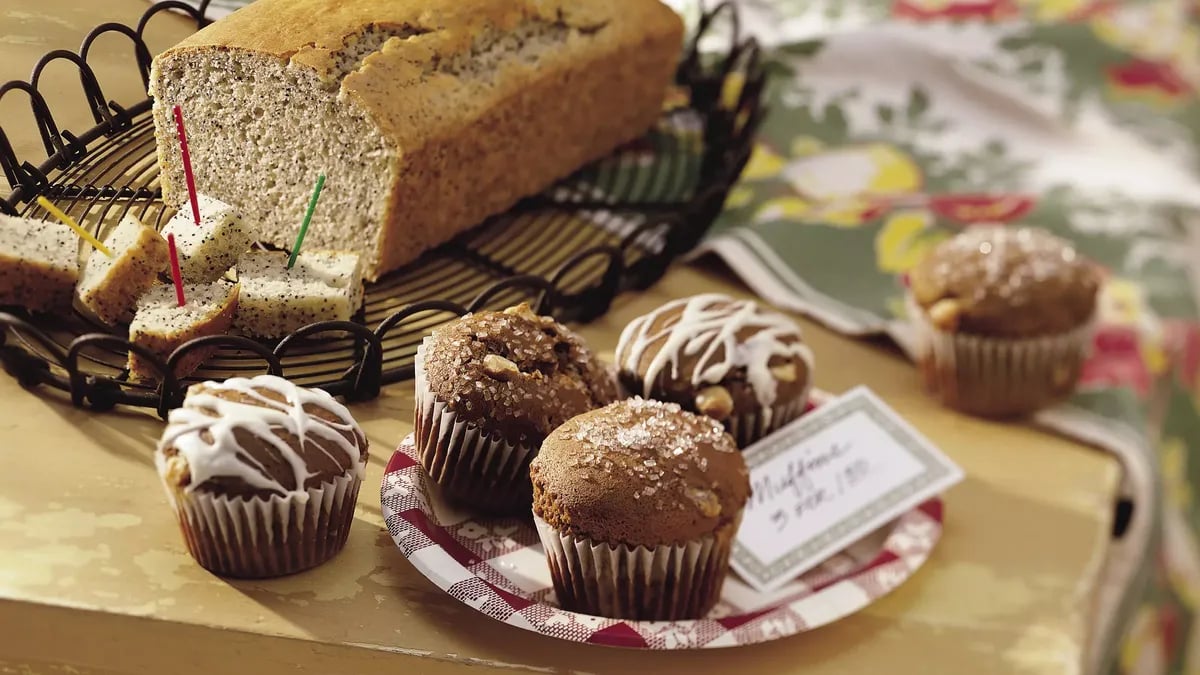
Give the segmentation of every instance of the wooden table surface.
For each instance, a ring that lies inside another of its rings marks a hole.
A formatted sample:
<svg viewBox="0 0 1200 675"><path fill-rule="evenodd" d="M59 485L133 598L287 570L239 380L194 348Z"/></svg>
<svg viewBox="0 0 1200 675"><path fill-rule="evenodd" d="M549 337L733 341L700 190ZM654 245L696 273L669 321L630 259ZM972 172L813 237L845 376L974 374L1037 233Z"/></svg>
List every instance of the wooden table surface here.
<svg viewBox="0 0 1200 675"><path fill-rule="evenodd" d="M870 386L964 468L968 478L945 496L947 524L943 538L928 564L896 592L852 617L813 632L756 646L711 651L646 653L584 646L545 638L491 621L445 595L407 563L382 527L377 486L392 449L411 428L412 384L392 385L374 402L352 406L373 444L371 463L347 550L322 568L284 579L233 583L213 577L194 564L183 545L152 466L152 453L162 422L140 410L95 414L73 408L57 392L24 392L9 378L0 374L0 673L363 673L491 671L579 672L804 673L1077 673L1086 644L1090 604L1105 557L1119 470L1106 454L1021 426L981 422L943 410L919 391L913 368L890 349L847 340L802 320L817 357L817 385L836 393L862 383ZM76 49L89 28L105 20L134 21L146 5L139 0L5 0L0 5L0 81L26 77L39 55L56 48ZM651 292L620 297L609 316L580 330L607 358L625 322L675 297L714 289L745 296L745 290L713 265L674 268ZM128 103L140 96L136 77L128 77L128 45L114 39L96 46L99 75L109 97ZM59 103L61 126L79 131L91 123L79 110L77 76L66 66L46 72L51 104ZM0 122L18 149L38 148L33 126L16 120L27 104L13 95L0 102ZM156 19L154 47L162 48L189 32L185 20Z"/></svg>

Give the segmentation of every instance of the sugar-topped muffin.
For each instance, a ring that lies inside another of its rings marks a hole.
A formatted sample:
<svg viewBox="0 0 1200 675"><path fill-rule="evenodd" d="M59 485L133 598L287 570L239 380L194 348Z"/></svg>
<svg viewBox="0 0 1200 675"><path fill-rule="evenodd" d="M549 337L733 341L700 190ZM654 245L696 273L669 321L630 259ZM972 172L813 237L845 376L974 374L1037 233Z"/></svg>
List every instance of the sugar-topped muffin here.
<svg viewBox="0 0 1200 675"><path fill-rule="evenodd" d="M734 441L716 420L684 411L679 405L638 398L620 401L573 418L551 433L530 466L535 522L547 554L558 601L566 609L597 615L640 620L696 619L704 615L716 604L727 571L731 546L750 492L748 469ZM679 560L678 566L659 567L664 560Z"/></svg>
<svg viewBox="0 0 1200 675"><path fill-rule="evenodd" d="M679 403L684 409L705 414L723 423L741 447L746 447L803 413L812 382L814 356L805 343L799 327L788 317L747 300L738 300L721 294L705 294L673 301L629 323L621 335L615 352L620 381L628 391L649 398Z"/></svg>
<svg viewBox="0 0 1200 675"><path fill-rule="evenodd" d="M219 575L244 578L281 576L320 565L343 548L351 525L368 454L367 440L347 409L324 391L299 387L282 378L266 375L192 385L181 408L172 411L156 453L156 466L177 516L189 551L201 565Z"/></svg>
<svg viewBox="0 0 1200 675"><path fill-rule="evenodd" d="M1096 266L1078 253L1070 243L1043 230L1028 227L980 226L970 229L938 245L910 272L909 281L913 298L937 329L998 337L1025 338L1059 334L1088 323L1094 314L1100 279Z"/></svg>
<svg viewBox="0 0 1200 675"><path fill-rule="evenodd" d="M918 328L919 356L928 388L953 408L988 416L1009 416L1032 412L1068 396L1074 389L1086 355L1101 277L1101 270L1068 242L1045 231L1031 227L975 226L935 247L909 274L909 314Z"/></svg>
<svg viewBox="0 0 1200 675"><path fill-rule="evenodd" d="M450 499L493 513L527 513L531 501L527 466L548 433L571 417L606 404L617 398L614 380L577 335L549 317L538 316L525 304L499 312L492 311L470 314L438 328L423 341L416 358L415 442L424 466Z"/></svg>

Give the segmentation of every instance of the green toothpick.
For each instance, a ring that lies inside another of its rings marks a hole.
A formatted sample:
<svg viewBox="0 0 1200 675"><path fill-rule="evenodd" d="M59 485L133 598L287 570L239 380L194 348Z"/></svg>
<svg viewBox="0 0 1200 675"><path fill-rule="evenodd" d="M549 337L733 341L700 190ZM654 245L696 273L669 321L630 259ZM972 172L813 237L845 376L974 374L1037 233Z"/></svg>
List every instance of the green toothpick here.
<svg viewBox="0 0 1200 675"><path fill-rule="evenodd" d="M311 221L314 212L325 181L325 176L322 172L318 177L314 191L308 206L306 214L303 221L286 267L290 269L294 266Z"/></svg>

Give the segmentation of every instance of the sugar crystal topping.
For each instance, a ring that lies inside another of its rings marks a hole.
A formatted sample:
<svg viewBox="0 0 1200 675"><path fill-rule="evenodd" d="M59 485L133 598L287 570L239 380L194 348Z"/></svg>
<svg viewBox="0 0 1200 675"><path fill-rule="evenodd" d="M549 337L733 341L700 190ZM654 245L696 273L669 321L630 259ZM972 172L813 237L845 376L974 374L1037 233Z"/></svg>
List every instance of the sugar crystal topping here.
<svg viewBox="0 0 1200 675"><path fill-rule="evenodd" d="M945 281L949 285L957 285L954 280L978 280L974 287L975 300L980 300L986 293L993 293L1003 298L1010 298L1046 283L1067 284L1081 274L1082 258L1069 242L1039 228L980 225L968 229L938 246L931 260L935 261L931 271L934 277Z"/></svg>
<svg viewBox="0 0 1200 675"><path fill-rule="evenodd" d="M581 451L568 460L569 465L630 481L632 485L630 496L635 499L658 496L660 509L667 507L667 500L692 488L706 490L713 477L705 477L709 465L704 451L737 453L736 447L720 423L707 417L684 412L678 405L638 397L610 405L598 413L573 420L562 431L581 444Z"/></svg>
<svg viewBox="0 0 1200 675"><path fill-rule="evenodd" d="M442 387L453 408L484 414L488 411L501 411L504 416L518 419L524 432L541 437L573 416L605 404L616 397L611 379L576 335L549 317L538 316L524 306L501 312L485 312L469 315L435 330L427 345L426 368L439 370L439 381L431 384ZM502 378L486 370L490 357L514 369Z"/></svg>

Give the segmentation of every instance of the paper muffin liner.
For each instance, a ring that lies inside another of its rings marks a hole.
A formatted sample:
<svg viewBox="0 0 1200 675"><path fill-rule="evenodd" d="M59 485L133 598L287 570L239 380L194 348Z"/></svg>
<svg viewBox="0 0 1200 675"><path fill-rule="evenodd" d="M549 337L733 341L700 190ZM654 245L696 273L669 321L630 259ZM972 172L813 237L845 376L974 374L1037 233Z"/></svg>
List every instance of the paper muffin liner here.
<svg viewBox="0 0 1200 675"><path fill-rule="evenodd" d="M538 450L533 445L511 443L497 434L487 434L478 426L463 419L431 391L426 380L424 357L429 337L417 349L414 373L416 395L414 441L423 466L447 498L495 515L527 514L532 504L532 488L529 475L529 465Z"/></svg>
<svg viewBox="0 0 1200 675"><path fill-rule="evenodd" d="M927 389L949 407L973 414L989 417L1010 417L1031 413L1069 397L1077 384L1090 347L1094 326L1091 322L1062 334L1022 339L988 337L940 330L930 322L924 310L909 296L907 300L909 314L916 328L918 360Z"/></svg>
<svg viewBox="0 0 1200 675"><path fill-rule="evenodd" d="M799 417L805 411L810 388L797 400L769 408L771 415L766 415L762 409L753 412L734 416L724 422L726 429L736 442L739 448L744 449L772 433L783 426Z"/></svg>
<svg viewBox="0 0 1200 675"><path fill-rule="evenodd" d="M733 538L741 518L714 533L684 544L649 547L641 546L613 545L559 532L535 514L534 522L546 554L556 595L561 606L572 611L611 618L654 621L698 619L706 615L718 601L728 570Z"/></svg>
<svg viewBox="0 0 1200 675"><path fill-rule="evenodd" d="M361 479L352 472L327 483L307 490L307 502L294 495L284 496L273 495L268 499L217 496L202 492L169 492L187 548L200 565L220 576L239 578L264 578L288 575L320 565L334 556L344 547L353 520Z"/></svg>

